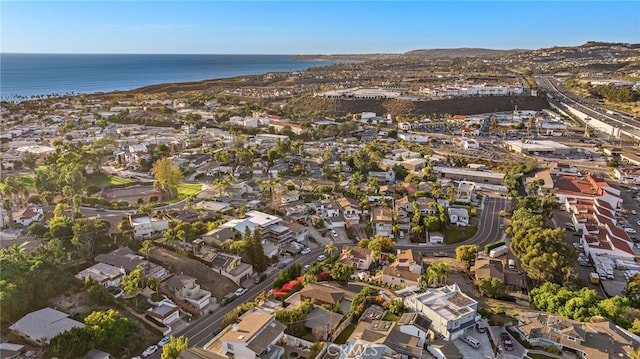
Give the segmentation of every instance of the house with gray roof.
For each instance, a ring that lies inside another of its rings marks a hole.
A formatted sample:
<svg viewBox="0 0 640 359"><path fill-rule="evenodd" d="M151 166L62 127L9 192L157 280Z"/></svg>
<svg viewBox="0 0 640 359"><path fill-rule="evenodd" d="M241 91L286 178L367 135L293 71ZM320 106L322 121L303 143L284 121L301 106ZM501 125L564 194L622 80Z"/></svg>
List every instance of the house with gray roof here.
<svg viewBox="0 0 640 359"><path fill-rule="evenodd" d="M50 308L44 308L27 314L9 327L9 330L19 335L28 341L37 345L41 345L43 340L48 345L52 338L62 333L75 327L84 328L84 324L69 318L69 314Z"/></svg>

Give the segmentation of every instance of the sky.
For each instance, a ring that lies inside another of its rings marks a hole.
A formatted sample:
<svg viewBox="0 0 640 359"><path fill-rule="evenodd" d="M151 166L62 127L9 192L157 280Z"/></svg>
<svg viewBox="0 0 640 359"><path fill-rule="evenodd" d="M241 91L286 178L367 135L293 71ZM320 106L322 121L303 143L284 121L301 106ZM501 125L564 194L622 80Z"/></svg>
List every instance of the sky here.
<svg viewBox="0 0 640 359"><path fill-rule="evenodd" d="M141 53L200 54L333 54L400 53L417 49L436 48L476 47L499 49L533 49L556 46L573 46L592 41L639 43L640 39L640 1L506 1L326 1L114 1L56 1L0 0L0 52L37 53Z"/></svg>

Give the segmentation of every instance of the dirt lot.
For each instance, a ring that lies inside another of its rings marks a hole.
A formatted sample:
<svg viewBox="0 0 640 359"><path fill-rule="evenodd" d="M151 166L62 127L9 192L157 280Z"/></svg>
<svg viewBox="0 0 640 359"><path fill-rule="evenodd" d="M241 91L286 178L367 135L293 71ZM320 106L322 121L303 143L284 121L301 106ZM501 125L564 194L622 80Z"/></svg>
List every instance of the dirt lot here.
<svg viewBox="0 0 640 359"><path fill-rule="evenodd" d="M427 257L425 262L430 264L439 263L447 263L450 269L447 283L450 285L454 283L458 285L463 293L465 293L471 297L481 302L487 298L483 298L475 286L472 279L466 272L462 264L454 258L444 258L446 257L438 258Z"/></svg>
<svg viewBox="0 0 640 359"><path fill-rule="evenodd" d="M99 306L94 304L89 298L84 288L82 291L72 294L66 294L53 299L52 303L56 309L65 312L78 321L82 321L82 317L94 311L113 309L115 305L109 306ZM129 318L132 322L136 323L136 329L130 335L127 347L130 354L142 352L147 346L156 343L161 334L147 327L140 319L134 317L127 310L119 310L122 315Z"/></svg>
<svg viewBox="0 0 640 359"><path fill-rule="evenodd" d="M238 286L233 282L227 278L217 273L211 268L196 260L185 257L179 254L160 247L155 247L150 254L150 258L155 262L160 263L166 267L172 274L182 274L191 276L197 279L197 283L203 288L211 292L213 297L215 297L219 300L226 294L235 290Z"/></svg>

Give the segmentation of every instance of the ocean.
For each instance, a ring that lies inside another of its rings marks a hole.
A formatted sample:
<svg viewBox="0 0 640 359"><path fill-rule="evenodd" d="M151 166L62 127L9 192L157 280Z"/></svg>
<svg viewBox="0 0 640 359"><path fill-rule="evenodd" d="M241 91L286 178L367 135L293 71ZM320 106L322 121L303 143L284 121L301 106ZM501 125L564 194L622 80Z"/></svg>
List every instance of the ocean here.
<svg viewBox="0 0 640 359"><path fill-rule="evenodd" d="M119 90L127 90L155 84L196 81L275 72L286 72L302 70L313 67L330 65L336 62L296 60L289 55L194 55L152 54L25 54L3 53L0 56L0 99L5 100L21 100L34 96L108 92Z"/></svg>

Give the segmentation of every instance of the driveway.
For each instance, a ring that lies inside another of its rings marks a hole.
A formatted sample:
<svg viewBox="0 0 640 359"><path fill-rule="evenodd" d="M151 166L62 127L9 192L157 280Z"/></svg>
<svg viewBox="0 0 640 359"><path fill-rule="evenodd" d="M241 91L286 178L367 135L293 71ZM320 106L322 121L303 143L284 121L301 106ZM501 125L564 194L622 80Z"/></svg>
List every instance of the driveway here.
<svg viewBox="0 0 640 359"><path fill-rule="evenodd" d="M508 333L506 329L500 326L490 326L487 332L491 337L493 341L497 345L498 349L498 353L497 358L513 359L517 359L524 358L526 353L526 349L512 336ZM507 333L511 339L513 343L513 350L509 351L504 350L503 344L500 338L500 333Z"/></svg>

